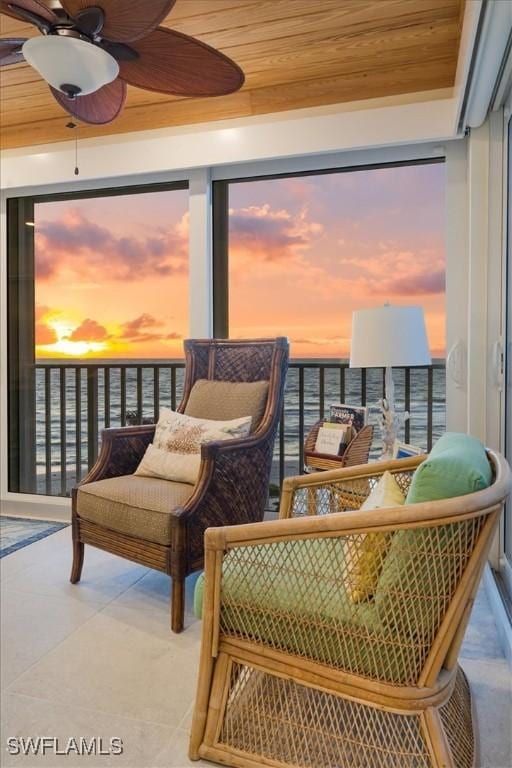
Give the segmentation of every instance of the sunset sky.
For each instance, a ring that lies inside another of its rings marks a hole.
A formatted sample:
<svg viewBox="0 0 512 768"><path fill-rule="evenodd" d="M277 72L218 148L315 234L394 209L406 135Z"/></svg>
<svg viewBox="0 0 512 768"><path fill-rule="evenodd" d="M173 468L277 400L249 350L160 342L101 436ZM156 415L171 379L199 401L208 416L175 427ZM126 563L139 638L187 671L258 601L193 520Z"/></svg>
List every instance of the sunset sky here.
<svg viewBox="0 0 512 768"><path fill-rule="evenodd" d="M143 357L158 358L181 357L183 340L188 334L188 190L175 190L151 193L38 204L35 211L36 323L36 352L38 357Z"/></svg>
<svg viewBox="0 0 512 768"><path fill-rule="evenodd" d="M385 303L420 304L425 310L432 356L444 356L445 338L444 273L444 165L434 164L232 184L230 188L229 268L230 272L230 334L233 338L284 335L290 337L294 357L348 357L352 310ZM100 357L165 358L182 356L182 339L188 336L188 192L182 190L36 205L36 350L39 357Z"/></svg>

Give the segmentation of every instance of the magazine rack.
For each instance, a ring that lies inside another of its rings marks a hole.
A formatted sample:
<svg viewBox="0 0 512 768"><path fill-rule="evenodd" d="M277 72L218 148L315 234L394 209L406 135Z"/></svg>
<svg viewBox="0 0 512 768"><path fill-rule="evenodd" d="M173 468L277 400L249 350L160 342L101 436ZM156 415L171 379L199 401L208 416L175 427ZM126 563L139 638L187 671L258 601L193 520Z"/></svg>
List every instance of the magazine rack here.
<svg viewBox="0 0 512 768"><path fill-rule="evenodd" d="M373 435L373 426L369 425L364 426L360 431L356 433L352 439L347 445L343 453L338 456L327 454L323 454L315 452L315 446L318 434L319 428L323 425L325 420L320 420L314 424L306 437L304 445L304 462L306 471L330 470L348 466L353 466L367 463L371 446Z"/></svg>

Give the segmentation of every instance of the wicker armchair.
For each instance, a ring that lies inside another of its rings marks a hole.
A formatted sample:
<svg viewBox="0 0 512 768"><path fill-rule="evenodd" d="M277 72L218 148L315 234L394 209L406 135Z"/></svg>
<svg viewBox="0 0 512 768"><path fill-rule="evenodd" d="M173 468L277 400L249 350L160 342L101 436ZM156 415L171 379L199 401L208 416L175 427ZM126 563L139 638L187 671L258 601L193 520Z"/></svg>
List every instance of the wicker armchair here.
<svg viewBox="0 0 512 768"><path fill-rule="evenodd" d="M205 528L258 521L262 519L268 491L274 441L282 406L288 359L288 341L282 337L274 340L237 341L221 340L190 340L185 342L186 366L184 393L178 411L184 412L194 382L199 379L236 382L269 381L265 411L249 437L202 445L200 472L195 486L150 478L137 478L133 474L154 434L155 424L104 430L98 460L81 484L73 490L72 509L73 563L70 579L72 583L79 582L86 543L168 574L172 579L171 624L174 633L183 629L185 576L203 568L203 537ZM83 486L95 482L94 491L107 503L106 520L100 524L86 513ZM130 519L140 531L139 535L127 534L125 524ZM150 534L150 529L157 530L159 536Z"/></svg>
<svg viewBox="0 0 512 768"><path fill-rule="evenodd" d="M391 471L404 492L423 456L285 479L279 521L219 529L206 532L202 652L190 747L191 759L202 757L231 766L273 766L383 768L467 768L477 764L468 682L456 661L500 510L511 486L510 470L501 455L488 453L496 474L490 488L461 497L380 510L358 511L385 469ZM350 600L351 563L363 537L378 531L388 534L391 541L372 600ZM316 500L316 516L310 516L310 490Z"/></svg>
<svg viewBox="0 0 512 768"><path fill-rule="evenodd" d="M304 462L306 470L330 470L350 466L354 466L367 463L371 447L373 436L373 426L369 425L364 426L359 432L355 432L354 436L345 449L342 455L338 456L334 456L326 454L316 453L315 447L319 429L325 421L321 420L316 422L306 436L304 443Z"/></svg>

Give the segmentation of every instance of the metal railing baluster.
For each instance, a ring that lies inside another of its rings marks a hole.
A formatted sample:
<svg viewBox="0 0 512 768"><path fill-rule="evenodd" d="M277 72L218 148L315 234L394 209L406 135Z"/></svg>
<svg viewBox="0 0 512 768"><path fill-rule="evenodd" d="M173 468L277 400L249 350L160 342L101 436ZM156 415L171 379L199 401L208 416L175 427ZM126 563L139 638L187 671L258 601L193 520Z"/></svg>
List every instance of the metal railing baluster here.
<svg viewBox="0 0 512 768"><path fill-rule="evenodd" d="M51 430L51 368L49 367L44 369L45 401L45 487L47 495L52 495L52 449Z"/></svg>
<svg viewBox="0 0 512 768"><path fill-rule="evenodd" d="M158 421L160 406L160 387L159 370L158 366L154 366L153 369L153 419L155 423Z"/></svg>
<svg viewBox="0 0 512 768"><path fill-rule="evenodd" d="M82 463L81 446L82 441L81 420L81 371L80 367L76 367L75 370L75 477L77 484L81 479L81 467Z"/></svg>
<svg viewBox="0 0 512 768"><path fill-rule="evenodd" d="M404 386L405 392L405 401L404 405L405 411L410 413L411 387L411 370L408 366L405 370L405 382ZM410 418L405 421L405 442L409 444L410 438Z"/></svg>
<svg viewBox="0 0 512 768"><path fill-rule="evenodd" d="M143 417L143 367L138 366L136 370L136 408L137 418L138 422L142 423Z"/></svg>
<svg viewBox="0 0 512 768"><path fill-rule="evenodd" d="M171 368L171 409L176 411L176 369L173 365Z"/></svg>
<svg viewBox="0 0 512 768"><path fill-rule="evenodd" d="M95 462L98 454L98 367L87 367L87 427L88 449L88 468L91 469Z"/></svg>
<svg viewBox="0 0 512 768"><path fill-rule="evenodd" d="M126 426L126 367L121 365L120 370L120 420L121 426Z"/></svg>
<svg viewBox="0 0 512 768"><path fill-rule="evenodd" d="M319 417L320 419L324 418L325 404L325 367L321 365L319 368Z"/></svg>
<svg viewBox="0 0 512 768"><path fill-rule="evenodd" d="M285 408L283 403L280 419L279 426L279 484L281 488L284 479L285 473Z"/></svg>
<svg viewBox="0 0 512 768"><path fill-rule="evenodd" d="M61 495L65 495L67 490L67 452L66 405L66 368L62 367L60 370L59 382L60 406L60 479Z"/></svg>
<svg viewBox="0 0 512 768"><path fill-rule="evenodd" d="M299 472L301 475L304 471L304 370L305 368L302 364L299 368Z"/></svg>
<svg viewBox="0 0 512 768"><path fill-rule="evenodd" d="M427 401L428 405L427 410L427 450L430 451L432 447L433 439L433 387L434 369L431 365L428 369L427 390Z"/></svg>
<svg viewBox="0 0 512 768"><path fill-rule="evenodd" d="M104 372L104 422L105 428L110 428L110 409L111 411L110 400L111 389L110 380L110 367L105 365Z"/></svg>

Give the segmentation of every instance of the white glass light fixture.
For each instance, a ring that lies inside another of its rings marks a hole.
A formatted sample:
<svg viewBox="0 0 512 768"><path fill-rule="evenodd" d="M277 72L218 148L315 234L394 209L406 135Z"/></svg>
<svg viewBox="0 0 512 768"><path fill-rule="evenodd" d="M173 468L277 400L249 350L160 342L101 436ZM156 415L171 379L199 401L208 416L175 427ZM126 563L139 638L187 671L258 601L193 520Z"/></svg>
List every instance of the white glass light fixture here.
<svg viewBox="0 0 512 768"><path fill-rule="evenodd" d="M395 409L394 384L392 374L392 366L419 366L431 364L423 310L420 306L386 306L355 311L352 320L352 336L350 360L350 367L364 368L369 367L382 367L386 368L385 379L385 398L381 401L383 445L382 458L391 458L398 429L408 414L396 414Z"/></svg>
<svg viewBox="0 0 512 768"><path fill-rule="evenodd" d="M115 79L119 72L119 65L111 55L98 46L75 37L60 35L47 35L49 36L29 38L23 45L22 51L27 62L38 71L45 80L54 88L67 94L86 95L94 92Z"/></svg>

